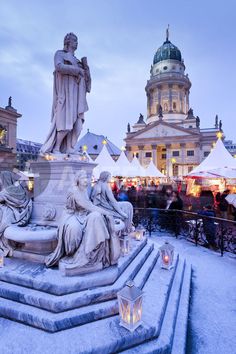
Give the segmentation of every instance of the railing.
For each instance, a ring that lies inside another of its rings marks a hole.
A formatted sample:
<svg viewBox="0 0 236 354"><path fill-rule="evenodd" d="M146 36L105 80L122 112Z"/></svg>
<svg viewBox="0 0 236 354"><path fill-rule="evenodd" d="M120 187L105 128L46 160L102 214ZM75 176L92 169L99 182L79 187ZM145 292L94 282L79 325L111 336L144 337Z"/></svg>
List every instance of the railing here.
<svg viewBox="0 0 236 354"><path fill-rule="evenodd" d="M230 252L236 254L236 222L216 217L203 216L199 214L186 211L174 210L169 210L153 208L134 208L134 226L142 225L150 235L154 232L167 232L174 235L176 238L181 237L193 242L197 245L201 245L215 250L219 250L222 257L225 252Z"/></svg>

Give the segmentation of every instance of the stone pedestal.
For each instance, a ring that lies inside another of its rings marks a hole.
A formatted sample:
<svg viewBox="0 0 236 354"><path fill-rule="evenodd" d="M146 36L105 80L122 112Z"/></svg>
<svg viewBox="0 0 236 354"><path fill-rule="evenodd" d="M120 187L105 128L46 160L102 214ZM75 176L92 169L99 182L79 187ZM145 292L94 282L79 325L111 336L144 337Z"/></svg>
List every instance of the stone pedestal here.
<svg viewBox="0 0 236 354"><path fill-rule="evenodd" d="M57 226L59 222L63 209L65 205L68 192L73 185L76 172L80 170L86 170L89 179L91 179L92 171L96 164L88 162L79 161L79 158L70 158L65 156L60 158L60 159L48 161L46 159L42 159L35 162L32 162L30 166L32 171L35 175L34 184L34 195L33 210L31 220L30 219L31 224Z"/></svg>

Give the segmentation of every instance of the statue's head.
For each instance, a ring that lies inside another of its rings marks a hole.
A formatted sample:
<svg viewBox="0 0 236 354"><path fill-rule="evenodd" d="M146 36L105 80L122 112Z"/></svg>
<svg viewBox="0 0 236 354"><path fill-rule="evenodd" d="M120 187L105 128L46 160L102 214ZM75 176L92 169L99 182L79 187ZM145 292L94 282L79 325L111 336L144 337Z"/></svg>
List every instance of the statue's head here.
<svg viewBox="0 0 236 354"><path fill-rule="evenodd" d="M99 177L99 181L105 182L109 182L111 177L111 176L110 172L106 171L102 171L104 172L101 172Z"/></svg>
<svg viewBox="0 0 236 354"><path fill-rule="evenodd" d="M71 32L67 34L66 35L64 38L64 50L67 51L68 51L69 46L70 46L75 50L77 49L78 43L78 39L76 35L73 33Z"/></svg>
<svg viewBox="0 0 236 354"><path fill-rule="evenodd" d="M75 176L75 182L76 186L87 187L88 185L88 181L87 174L85 170L81 170L77 172Z"/></svg>

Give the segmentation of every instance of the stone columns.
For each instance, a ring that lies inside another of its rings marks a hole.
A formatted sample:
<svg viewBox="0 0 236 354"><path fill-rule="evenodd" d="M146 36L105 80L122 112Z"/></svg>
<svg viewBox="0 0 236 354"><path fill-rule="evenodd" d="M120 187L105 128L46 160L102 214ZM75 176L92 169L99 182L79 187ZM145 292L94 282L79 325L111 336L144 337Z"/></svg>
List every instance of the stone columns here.
<svg viewBox="0 0 236 354"><path fill-rule="evenodd" d="M133 153L131 149L132 149L131 146L126 146L127 158L130 160L128 161L132 161L133 157Z"/></svg>
<svg viewBox="0 0 236 354"><path fill-rule="evenodd" d="M139 152L138 150L139 154L139 161L141 165L143 165L143 161L144 155L143 156L144 152L144 145L139 145L138 148Z"/></svg>
<svg viewBox="0 0 236 354"><path fill-rule="evenodd" d="M181 174L184 175L185 173L184 168L185 164L184 166L185 161L186 145L185 143L180 143L180 151L181 149L180 153L181 157L180 155L181 159Z"/></svg>
<svg viewBox="0 0 236 354"><path fill-rule="evenodd" d="M172 84L170 84L168 85L169 89L169 112L173 112L173 108L172 97Z"/></svg>
<svg viewBox="0 0 236 354"><path fill-rule="evenodd" d="M161 105L162 95L161 86L158 86L158 105ZM158 112L157 113L158 115Z"/></svg>
<svg viewBox="0 0 236 354"><path fill-rule="evenodd" d="M155 144L153 145L151 145L152 151L152 156L153 162L155 165L156 167L157 165L157 145Z"/></svg>
<svg viewBox="0 0 236 354"><path fill-rule="evenodd" d="M186 114L189 110L189 91L186 91Z"/></svg>
<svg viewBox="0 0 236 354"><path fill-rule="evenodd" d="M171 157L171 144L166 144L166 165L167 177L171 177L173 174L172 166Z"/></svg>
<svg viewBox="0 0 236 354"><path fill-rule="evenodd" d="M180 111L182 114L184 110L183 109L183 94L182 89L179 93L179 97L180 107Z"/></svg>
<svg viewBox="0 0 236 354"><path fill-rule="evenodd" d="M201 155L200 151L201 153L200 149L201 151L201 146L200 142L195 142L195 158L194 160L198 163L200 163L201 159Z"/></svg>

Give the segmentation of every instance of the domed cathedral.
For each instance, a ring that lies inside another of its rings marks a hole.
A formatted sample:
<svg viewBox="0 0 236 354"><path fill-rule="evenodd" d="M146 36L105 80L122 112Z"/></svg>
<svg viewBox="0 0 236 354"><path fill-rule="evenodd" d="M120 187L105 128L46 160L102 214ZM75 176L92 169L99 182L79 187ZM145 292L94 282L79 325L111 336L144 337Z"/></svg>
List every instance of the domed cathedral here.
<svg viewBox="0 0 236 354"><path fill-rule="evenodd" d="M189 104L189 99L191 84L188 74L185 73L185 64L180 50L169 40L169 26L166 32L166 38L162 46L158 48L154 56L150 72L150 77L145 88L147 97L147 115L146 119L140 113L138 120L131 129L130 124L128 124L126 138L125 138L127 154L130 159L135 155L139 157L140 162L143 166L148 165L151 159L153 160L159 170L168 176L182 176L187 174L207 156L216 140L216 133L222 129L222 122L218 120L218 116L216 116L214 124L212 128L200 129L200 118L194 115L193 110Z"/></svg>
<svg viewBox="0 0 236 354"><path fill-rule="evenodd" d="M169 31L167 28L166 35L166 39L162 46L157 51L154 56L153 63L150 72L150 80L148 80L146 88L147 98L147 123L151 123L156 121L161 118L158 115L162 107L163 119L167 122L175 122L181 123L185 120L189 107L189 94L191 83L188 77L185 73L185 65L180 50L173 44L169 41Z"/></svg>

